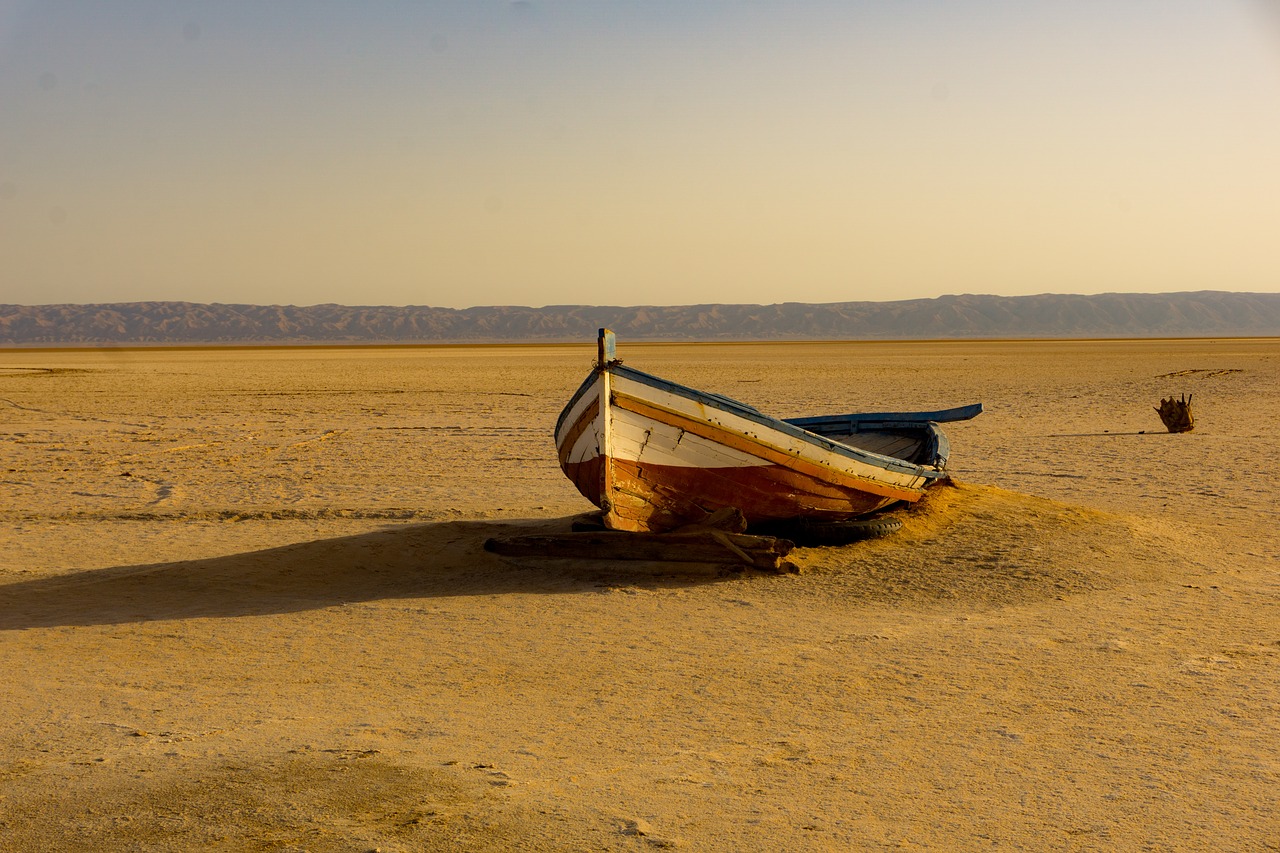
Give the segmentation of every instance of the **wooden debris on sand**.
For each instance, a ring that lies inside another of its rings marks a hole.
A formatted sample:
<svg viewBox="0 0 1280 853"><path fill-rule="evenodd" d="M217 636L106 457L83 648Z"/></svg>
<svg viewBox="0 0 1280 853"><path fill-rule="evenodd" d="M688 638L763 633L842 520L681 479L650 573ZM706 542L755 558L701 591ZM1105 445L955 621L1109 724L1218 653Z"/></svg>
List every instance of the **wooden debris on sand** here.
<svg viewBox="0 0 1280 853"><path fill-rule="evenodd" d="M710 515L701 522L666 533L641 533L609 530L592 526L590 516L574 522L574 532L563 534L548 534L488 539L484 549L503 556L714 564L737 569L750 568L778 573L797 573L799 568L785 559L795 547L793 542L781 538L745 534L746 523L738 509L728 508Z"/></svg>
<svg viewBox="0 0 1280 853"><path fill-rule="evenodd" d="M1169 433L1180 433L1192 431L1194 427L1191 405L1191 396L1184 395L1179 401L1171 397L1161 400L1161 405L1155 409L1159 414Z"/></svg>

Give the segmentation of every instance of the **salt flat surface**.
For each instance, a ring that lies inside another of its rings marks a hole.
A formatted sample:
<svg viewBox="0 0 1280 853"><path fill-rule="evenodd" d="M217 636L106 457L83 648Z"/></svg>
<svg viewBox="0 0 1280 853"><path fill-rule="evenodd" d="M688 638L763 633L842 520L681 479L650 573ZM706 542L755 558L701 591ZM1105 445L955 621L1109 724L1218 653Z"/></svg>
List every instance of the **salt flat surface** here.
<svg viewBox="0 0 1280 853"><path fill-rule="evenodd" d="M1274 804L1280 777L1280 550L1274 432L1280 417L1280 341L1219 341L621 345L620 356L639 369L740 399L778 416L986 404L982 417L948 427L956 487L935 490L891 537L839 548L799 550L800 576L731 575L612 563L503 560L481 549L487 536L561 528L587 506L555 466L554 417L589 369L595 346L49 351L0 351L0 714L0 850L448 850L845 849L1254 850L1280 839ZM1168 436L1152 409L1164 395L1194 394L1196 432Z"/></svg>

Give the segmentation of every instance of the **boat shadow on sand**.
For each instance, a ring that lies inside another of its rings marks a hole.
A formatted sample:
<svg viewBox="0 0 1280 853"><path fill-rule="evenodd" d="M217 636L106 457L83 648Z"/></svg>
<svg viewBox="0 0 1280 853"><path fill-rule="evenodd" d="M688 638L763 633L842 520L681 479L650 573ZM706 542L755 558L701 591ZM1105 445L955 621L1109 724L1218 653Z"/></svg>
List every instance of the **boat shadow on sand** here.
<svg viewBox="0 0 1280 853"><path fill-rule="evenodd" d="M603 587L625 585L676 587L712 583L725 574L722 566L621 561L509 559L484 551L487 538L569 532L573 517L551 519L498 521L455 521L395 527L364 534L297 543L264 550L185 561L111 567L0 585L0 630L42 627L133 623L164 620L280 614L386 599L519 594L557 594L598 591Z"/></svg>
<svg viewBox="0 0 1280 853"><path fill-rule="evenodd" d="M815 594L856 605L874 603L913 607L957 606L987 607L1054 598L1165 576L1171 552L1167 529L1150 529L1131 518L1109 515L988 487L958 486L935 492L903 515L903 530L888 537L841 547L802 549L792 552L804 573L797 577L727 571L724 565L638 562L619 560L505 558L484 550L489 538L568 532L575 518L493 521L456 521L389 528L365 534L297 543L265 550L178 562L114 567L0 585L0 630L285 614L383 600L522 594L579 594L624 587L671 589L772 578L759 592L766 595Z"/></svg>

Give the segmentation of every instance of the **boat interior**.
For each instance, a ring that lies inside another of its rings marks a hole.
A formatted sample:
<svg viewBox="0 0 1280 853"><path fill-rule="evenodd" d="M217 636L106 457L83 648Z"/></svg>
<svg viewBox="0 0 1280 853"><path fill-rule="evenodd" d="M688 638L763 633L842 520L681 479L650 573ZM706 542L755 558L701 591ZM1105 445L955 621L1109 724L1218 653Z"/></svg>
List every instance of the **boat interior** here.
<svg viewBox="0 0 1280 853"><path fill-rule="evenodd" d="M926 440L926 436L920 433L876 431L855 433L851 435L828 435L829 439L880 455L887 456L922 465L932 464L932 453L926 451L930 442Z"/></svg>

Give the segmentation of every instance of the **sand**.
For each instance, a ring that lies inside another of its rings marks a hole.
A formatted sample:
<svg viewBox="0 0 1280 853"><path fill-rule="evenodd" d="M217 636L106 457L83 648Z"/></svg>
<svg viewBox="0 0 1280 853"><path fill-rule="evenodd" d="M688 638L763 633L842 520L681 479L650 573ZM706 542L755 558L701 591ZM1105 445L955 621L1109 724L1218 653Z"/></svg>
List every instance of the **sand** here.
<svg viewBox="0 0 1280 853"><path fill-rule="evenodd" d="M637 368L742 399L779 416L986 403L985 415L949 428L956 482L905 513L901 532L857 545L796 551L802 575L724 574L689 566L500 559L481 550L489 536L562 528L587 506L557 469L550 434L557 411L588 370L595 347L0 351L0 720L0 850L963 850L1280 850L1280 549L1275 426L1280 419L1280 340L1204 341L621 345L621 356ZM1168 436L1152 409L1164 395L1194 393L1196 432Z"/></svg>

